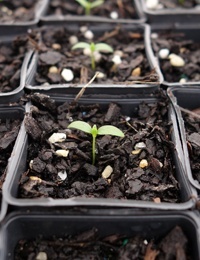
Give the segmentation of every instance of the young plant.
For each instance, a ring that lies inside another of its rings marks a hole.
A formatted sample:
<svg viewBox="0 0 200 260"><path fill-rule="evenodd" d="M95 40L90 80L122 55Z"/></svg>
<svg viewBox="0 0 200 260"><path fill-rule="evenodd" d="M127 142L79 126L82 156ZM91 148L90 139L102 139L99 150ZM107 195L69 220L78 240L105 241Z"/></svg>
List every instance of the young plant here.
<svg viewBox="0 0 200 260"><path fill-rule="evenodd" d="M80 48L83 49L88 49L90 50L91 64L92 69L95 70L96 66L95 61L95 52L99 52L104 51L112 53L113 52L113 48L109 45L105 43L96 43L96 44L93 42L89 43L85 42L79 42L74 45L73 44L72 50Z"/></svg>
<svg viewBox="0 0 200 260"><path fill-rule="evenodd" d="M104 125L97 129L96 125L92 125L94 126L92 128L88 123L81 121L75 121L70 124L69 124L68 128L72 128L83 131L84 132L92 135L92 162L93 166L95 164L95 160L96 140L97 135L110 135L115 136L124 137L124 135L122 131L116 127L111 125Z"/></svg>
<svg viewBox="0 0 200 260"><path fill-rule="evenodd" d="M183 5L185 1L186 0L178 0L178 3L181 5Z"/></svg>
<svg viewBox="0 0 200 260"><path fill-rule="evenodd" d="M85 14L88 15L90 15L91 11L91 9L92 9L101 5L104 3L104 0L97 0L92 2L89 0L76 0L85 10Z"/></svg>

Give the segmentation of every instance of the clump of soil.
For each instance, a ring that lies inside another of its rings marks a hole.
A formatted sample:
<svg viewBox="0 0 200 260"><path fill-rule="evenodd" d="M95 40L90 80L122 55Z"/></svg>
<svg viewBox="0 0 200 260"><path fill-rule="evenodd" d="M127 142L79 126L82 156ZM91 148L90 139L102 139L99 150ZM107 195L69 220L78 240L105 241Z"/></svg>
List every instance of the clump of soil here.
<svg viewBox="0 0 200 260"><path fill-rule="evenodd" d="M99 77L95 80L95 83L105 83L109 84L118 83L130 83L134 81L147 82L158 82L158 76L154 71L152 72L146 55L143 35L143 31L129 31L123 28L117 27L104 33L93 30L94 38L89 40L84 36L87 30L83 32L75 30L71 31L67 28L59 28L51 27L42 29L42 41L41 48L39 52L39 57L36 77L35 78L37 84L44 84L48 83L52 84L65 83L87 83L94 75L96 71L103 73L103 76ZM91 69L91 61L90 57L84 54L82 49L71 50L73 45L70 42L71 35L77 37L79 42L92 42L96 43L103 42L109 44L114 49L115 53L100 53L101 59L96 63L96 67L95 71ZM63 69L70 69L73 73L73 79L67 81L61 76ZM121 63L117 65L114 64L113 59L114 55L117 55L117 59L121 59Z"/></svg>
<svg viewBox="0 0 200 260"><path fill-rule="evenodd" d="M158 33L158 37L152 39L152 45L157 57L159 58L160 67L166 81L169 82L178 82L183 79L187 82L193 82L200 81L200 74L199 59L200 57L199 52L200 44L199 42L195 42L187 37L184 33L175 33L171 32L162 32ZM170 65L170 58L161 59L158 52L162 49L168 49L170 52L170 54L175 54L181 57L185 61L185 65L181 67L177 67Z"/></svg>
<svg viewBox="0 0 200 260"><path fill-rule="evenodd" d="M37 94L31 96L34 105L31 110L26 116L25 123L26 130L29 135L27 165L27 171L21 176L19 192L19 197L26 198L42 197L63 198L79 197L102 198L131 199L151 201L180 202L180 193L179 186L174 176L175 172L172 156L174 147L170 139L170 123L168 120L168 101L164 96L159 102L147 104L143 102L137 105L131 105L125 115L119 104L113 103L106 105L93 104L89 105L65 103L58 106L48 96ZM79 120L87 122L92 126L95 124L99 127L108 124L116 126L124 132L125 138L113 137L107 135L97 137L97 156L95 165L92 165L91 150L91 136L83 132L74 130L67 129L67 127L72 120ZM50 143L48 139L54 133L62 133L68 136L63 142ZM68 157L58 156L55 152L60 149L69 151ZM109 168L110 173L106 177L102 174L105 168Z"/></svg>
<svg viewBox="0 0 200 260"><path fill-rule="evenodd" d="M181 4L179 0L159 0L159 1L164 7L165 8L169 8L167 9L174 8L192 8L197 5L195 1L196 0L188 0L182 1L182 2Z"/></svg>
<svg viewBox="0 0 200 260"><path fill-rule="evenodd" d="M110 14L113 12L117 12L118 18L129 19L133 19L138 18L137 15L136 11L134 7L133 2L132 0L125 0L121 1L111 0L106 0L102 5L92 9L91 11L91 15L100 16L110 18ZM85 15L85 11L83 7L75 1L52 0L50 3L49 8L47 15Z"/></svg>
<svg viewBox="0 0 200 260"><path fill-rule="evenodd" d="M44 259L111 259L159 259L157 260L165 259L191 259L188 253L188 240L180 227L177 226L169 232L164 238L156 241L152 238L149 242L144 238L140 236L130 237L123 235L113 234L104 238L100 238L98 234L98 230L94 228L90 230L75 236L67 236L63 238L58 238L54 237L46 239L39 237L36 239L27 241L23 239L19 241L15 249L15 260L27 259L31 260L36 259L42 259L40 258L35 258L43 255Z"/></svg>
<svg viewBox="0 0 200 260"><path fill-rule="evenodd" d="M186 136L188 148L190 163L192 174L195 180L198 180L199 184L200 182L200 140L200 109L198 108L191 111L197 114L197 116L193 115L190 113L186 113L182 112L183 117L185 126Z"/></svg>
<svg viewBox="0 0 200 260"><path fill-rule="evenodd" d="M14 1L1 1L0 4L0 22L5 23L25 22L33 20L35 17L35 6L38 1L26 0L16 0Z"/></svg>
<svg viewBox="0 0 200 260"><path fill-rule="evenodd" d="M15 141L17 137L21 123L21 120L1 119L0 122L0 202L2 198L2 186L6 176L6 172L8 161L11 155Z"/></svg>

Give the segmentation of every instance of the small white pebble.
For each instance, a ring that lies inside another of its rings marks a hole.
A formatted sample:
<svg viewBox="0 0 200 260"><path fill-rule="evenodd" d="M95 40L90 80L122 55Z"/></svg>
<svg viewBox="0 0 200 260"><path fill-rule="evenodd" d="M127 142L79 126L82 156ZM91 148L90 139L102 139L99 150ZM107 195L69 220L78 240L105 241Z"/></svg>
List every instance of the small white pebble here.
<svg viewBox="0 0 200 260"><path fill-rule="evenodd" d="M134 147L135 150L139 149L143 149L146 148L146 144L143 142L138 142L140 143L136 143Z"/></svg>
<svg viewBox="0 0 200 260"><path fill-rule="evenodd" d="M32 159L29 163L29 166L31 170L33 165L33 160Z"/></svg>
<svg viewBox="0 0 200 260"><path fill-rule="evenodd" d="M60 50L61 49L61 45L57 43L53 43L52 46L53 49L56 50Z"/></svg>
<svg viewBox="0 0 200 260"><path fill-rule="evenodd" d="M170 63L171 65L175 67L183 67L185 64L185 62L182 57L179 56L175 54L171 54L169 55Z"/></svg>
<svg viewBox="0 0 200 260"><path fill-rule="evenodd" d="M142 159L139 164L140 169L141 168L144 168L148 166L148 161L146 159Z"/></svg>
<svg viewBox="0 0 200 260"><path fill-rule="evenodd" d="M63 69L61 73L61 75L66 82L69 82L73 80L74 76L73 71L70 69Z"/></svg>
<svg viewBox="0 0 200 260"><path fill-rule="evenodd" d="M160 49L159 53L158 54L161 59L165 59L168 58L170 52L169 49L165 48L164 49Z"/></svg>
<svg viewBox="0 0 200 260"><path fill-rule="evenodd" d="M136 68L132 70L131 75L135 77L137 76L137 77L141 75L141 68L140 67L136 67Z"/></svg>
<svg viewBox="0 0 200 260"><path fill-rule="evenodd" d="M121 57L118 55L114 55L112 59L113 63L117 65L118 65L122 63Z"/></svg>
<svg viewBox="0 0 200 260"><path fill-rule="evenodd" d="M80 28L80 32L84 33L85 32L89 29L88 28L87 26L81 26Z"/></svg>
<svg viewBox="0 0 200 260"><path fill-rule="evenodd" d="M77 36L73 35L69 37L69 42L71 45L75 45L78 41L78 40Z"/></svg>
<svg viewBox="0 0 200 260"><path fill-rule="evenodd" d="M151 33L151 39L157 39L158 38L158 34L156 33Z"/></svg>
<svg viewBox="0 0 200 260"><path fill-rule="evenodd" d="M91 56L91 50L88 48L84 48L83 50L83 54L87 56Z"/></svg>
<svg viewBox="0 0 200 260"><path fill-rule="evenodd" d="M48 258L46 253L44 252L39 252L36 257L36 260L47 260Z"/></svg>
<svg viewBox="0 0 200 260"><path fill-rule="evenodd" d="M133 150L131 153L134 155L136 155L140 153L141 151L141 149L136 149L138 150Z"/></svg>
<svg viewBox="0 0 200 260"><path fill-rule="evenodd" d="M148 245L148 241L146 239L143 241L144 245Z"/></svg>
<svg viewBox="0 0 200 260"><path fill-rule="evenodd" d="M110 18L114 20L117 19L118 19L119 16L117 12L116 11L112 11L110 14Z"/></svg>
<svg viewBox="0 0 200 260"><path fill-rule="evenodd" d="M51 135L49 139L48 139L50 143L62 142L65 141L66 137L66 134L64 133L55 133Z"/></svg>
<svg viewBox="0 0 200 260"><path fill-rule="evenodd" d="M117 51L114 51L114 56L117 55L121 57L122 58L124 54L123 51L119 50L115 50Z"/></svg>
<svg viewBox="0 0 200 260"><path fill-rule="evenodd" d="M146 0L146 7L149 9L157 9L159 2L159 0Z"/></svg>
<svg viewBox="0 0 200 260"><path fill-rule="evenodd" d="M102 177L106 179L109 178L113 171L113 168L109 165L107 166L106 167L102 173Z"/></svg>
<svg viewBox="0 0 200 260"><path fill-rule="evenodd" d="M67 178L67 174L65 170L63 171L58 172L58 174L59 178L63 181Z"/></svg>
<svg viewBox="0 0 200 260"><path fill-rule="evenodd" d="M131 118L128 116L127 115L125 119L127 123L129 121L130 121Z"/></svg>
<svg viewBox="0 0 200 260"><path fill-rule="evenodd" d="M94 35L92 31L88 30L85 32L84 33L84 37L89 40L93 39Z"/></svg>
<svg viewBox="0 0 200 260"><path fill-rule="evenodd" d="M179 83L183 84L187 82L186 78L181 78L179 81Z"/></svg>
<svg viewBox="0 0 200 260"><path fill-rule="evenodd" d="M158 4L156 9L158 10L162 10L164 7L164 5L160 3Z"/></svg>
<svg viewBox="0 0 200 260"><path fill-rule="evenodd" d="M96 77L100 79L104 78L105 76L106 75L102 72L98 72L97 76Z"/></svg>
<svg viewBox="0 0 200 260"><path fill-rule="evenodd" d="M67 157L69 153L69 150L59 149L61 150L56 150L56 152L55 153L59 156L63 157Z"/></svg>
<svg viewBox="0 0 200 260"><path fill-rule="evenodd" d="M97 51L96 51L93 53L95 61L98 62L100 61L102 57L101 53L100 53Z"/></svg>
<svg viewBox="0 0 200 260"><path fill-rule="evenodd" d="M49 69L49 73L54 73L54 74L58 73L58 68L55 66L51 66Z"/></svg>

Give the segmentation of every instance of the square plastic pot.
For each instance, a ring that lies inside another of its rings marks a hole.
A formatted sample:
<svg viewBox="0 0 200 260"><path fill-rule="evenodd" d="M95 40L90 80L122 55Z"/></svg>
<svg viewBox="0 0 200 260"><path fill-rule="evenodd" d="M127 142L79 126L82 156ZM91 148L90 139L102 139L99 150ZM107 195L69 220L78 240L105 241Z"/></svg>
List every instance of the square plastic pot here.
<svg viewBox="0 0 200 260"><path fill-rule="evenodd" d="M161 26L165 25L173 27L176 24L198 24L200 23L199 18L200 12L200 8L198 4L196 7L190 9L186 8L182 8L168 9L167 8L155 10L147 8L145 0L137 0L141 5L141 9L145 15L147 20L150 24L154 24L157 26Z"/></svg>
<svg viewBox="0 0 200 260"><path fill-rule="evenodd" d="M184 24L172 26L164 25L159 27L159 25L155 24L157 25L153 25L149 28L151 28L150 34L151 42L150 44L155 57L156 57L159 74L161 74L163 79L163 80L162 84L166 87L171 86L176 86L174 85L180 86L184 85L185 86L193 85L191 86L200 85L200 81L193 81L188 79L185 83L180 82L176 82L176 79L172 82L168 82L164 74L166 73L162 70L162 69L159 62L159 53L155 53L157 52L153 49L153 39L154 35L160 39L163 37L158 34L168 33L172 33L172 34L174 38L179 35L183 35L182 39L187 41L191 40L195 43L199 43L199 26L195 25L184 25ZM169 49L170 52L170 47L174 47L172 46L165 46L167 47L163 47L163 49ZM175 54L179 55L180 54L175 52ZM184 62L187 63L187 60ZM179 69L177 66L177 70Z"/></svg>
<svg viewBox="0 0 200 260"><path fill-rule="evenodd" d="M171 203L165 202L157 203L138 200L123 200L99 198L73 198L63 199L41 198L34 198L30 199L22 198L18 198L18 184L22 173L26 171L26 164L28 141L28 137L23 124L22 127L22 133L20 137L20 148L16 158L12 160L10 170L7 177L3 192L7 203L15 207L23 209L34 207L43 207L47 209L54 207L74 207L81 206L102 208L105 207L119 207L123 208L125 207L136 208L170 210L168 209L181 210L195 208L196 200L196 191L192 187L187 180L183 160L182 147L181 147L175 113L174 112L172 106L169 107L169 122L172 122L172 126L171 139L175 146L175 150L173 151L174 159L174 165L176 170L175 177L179 183L180 187L181 203ZM147 98L138 95L138 97L134 99L130 99L120 96L113 96L102 98L101 99L90 96L90 99L82 97L80 101L81 104L100 104L102 108L107 106L110 102L114 102L120 105L122 109L122 112L128 116L133 116L133 111L137 110L139 104L144 101L151 104L157 101L156 97L151 96ZM74 98L67 98L63 95L54 97L57 103L61 104L65 102L74 100ZM28 104L26 110L28 112L30 108L30 104Z"/></svg>
<svg viewBox="0 0 200 260"><path fill-rule="evenodd" d="M87 15L89 16L83 15L70 15L72 14L64 15L48 15L48 9L50 4L50 0L48 0L48 7L45 12L42 16L40 20L40 24L43 25L53 25L51 24L63 25L64 23L75 22L73 21L80 22L89 22L96 23L94 22L101 23L133 23L135 24L144 23L146 19L145 18L144 14L141 9L141 7L137 0L132 0L134 9L135 7L136 14L136 18L131 19L127 19L121 18L114 19L93 15Z"/></svg>
<svg viewBox="0 0 200 260"><path fill-rule="evenodd" d="M159 88L159 86L162 82L163 78L162 74L158 68L157 59L154 57L152 49L150 45L150 27L144 24L140 25L134 24L132 25L121 25L124 29L133 33L141 33L144 38L144 42L145 50L148 62L151 70L155 70L158 77L158 81L154 82L140 83L141 84L128 82L127 83L113 84L112 89L116 88L124 93L133 90L134 88L139 89L144 88L148 88L152 91ZM48 94L49 93L63 93L64 89L66 94L73 94L78 92L84 86L80 84L67 83L65 84L51 84L43 86L38 84L35 79L38 66L39 53L36 51L32 56L26 70L27 79L26 77L25 91L32 92L44 91ZM92 85L87 87L87 93L91 94L95 93L100 94L110 94L111 90L111 84L97 84L93 83ZM98 26L90 24L88 29L98 35L102 34L106 31L112 31L117 26L110 24L103 24ZM80 24L76 23L70 24L70 29L72 32L74 34L78 32ZM51 30L51 28L57 28L56 26L52 27L46 27L41 28L41 30Z"/></svg>
<svg viewBox="0 0 200 260"><path fill-rule="evenodd" d="M199 86L190 86L186 87L176 86L168 88L168 95L172 101L175 111L177 115L177 119L179 126L180 133L183 150L185 167L188 178L191 184L197 189L198 193L200 193L200 184L197 179L196 181L193 176L192 171L190 164L190 160L187 143L186 131L183 117L181 112L181 108L191 110L200 107L200 90Z"/></svg>
<svg viewBox="0 0 200 260"><path fill-rule="evenodd" d="M75 215L69 216L64 215L26 214L18 214L10 215L8 219L3 224L0 234L0 242L1 260L13 260L15 247L19 240L26 239L33 239L39 236L41 236L47 239L52 238L52 236L61 237L65 237L68 235L76 235L94 228L98 229L98 237L102 238L111 235L120 235L123 237L131 237L140 236L147 240L152 240L160 242L162 238L168 234L171 230L177 226L181 227L188 240L189 253L192 259L196 260L200 259L199 240L199 222L197 216L193 213L181 213L183 212L175 213L173 212L165 214L158 212L147 213L145 215L139 212L129 216L122 216L118 214L105 216L99 215L89 216L85 215L79 216Z"/></svg>
<svg viewBox="0 0 200 260"><path fill-rule="evenodd" d="M32 21L23 22L18 22L10 23L8 22L0 23L0 29L3 33L3 35L7 35L11 32L14 31L18 33L23 33L27 32L28 29L35 27L38 25L40 18L45 12L47 8L48 2L48 0L37 0L39 1L35 4L34 15L35 13L34 18Z"/></svg>
<svg viewBox="0 0 200 260"><path fill-rule="evenodd" d="M15 120L15 119L19 119L23 120L24 116L24 108L23 108L19 106L15 106L11 107L7 106L0 106L0 120L10 119ZM10 162L16 157L18 150L18 148L19 138L17 138L13 147L13 148L12 152L8 161L7 168L5 169L6 175L10 170ZM7 212L7 203L5 202L3 194L2 195L0 206L0 222L2 221L5 216ZM4 188L4 183L2 189L3 190Z"/></svg>

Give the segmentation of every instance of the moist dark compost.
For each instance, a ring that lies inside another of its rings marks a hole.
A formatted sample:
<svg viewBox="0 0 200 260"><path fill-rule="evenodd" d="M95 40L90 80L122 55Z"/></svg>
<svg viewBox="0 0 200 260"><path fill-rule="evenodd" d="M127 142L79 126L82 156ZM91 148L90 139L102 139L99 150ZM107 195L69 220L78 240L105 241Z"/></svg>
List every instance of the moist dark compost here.
<svg viewBox="0 0 200 260"><path fill-rule="evenodd" d="M0 22L5 23L25 22L27 22L33 20L35 17L35 6L38 1L26 0L16 0L12 1L1 1L0 4Z"/></svg>
<svg viewBox="0 0 200 260"><path fill-rule="evenodd" d="M100 16L110 18L112 18L112 13L116 11L115 17L114 15L113 19L121 18L126 19L131 19L138 18L137 15L136 11L134 7L133 2L132 0L105 0L103 4L91 10L91 15ZM50 3L49 9L47 15L85 15L85 11L83 7L75 1L74 1L73 1L51 0Z"/></svg>
<svg viewBox="0 0 200 260"><path fill-rule="evenodd" d="M4 182L6 176L6 172L7 168L8 160L10 158L14 145L16 139L18 134L21 123L21 120L13 120L9 119L3 120L5 119L0 119L0 202L1 204L2 194L2 186Z"/></svg>
<svg viewBox="0 0 200 260"><path fill-rule="evenodd" d="M196 116L191 113L186 113L182 112L183 117L185 126L186 136L188 149L189 155L190 163L192 174L195 180L197 180L200 184L200 109L198 108L191 111L197 114L197 116Z"/></svg>
<svg viewBox="0 0 200 260"><path fill-rule="evenodd" d="M200 55L199 51L200 47L200 42L195 42L187 37L184 33L175 33L165 31L167 32L158 33L158 37L152 39L153 48L156 54L159 59L161 70L164 76L165 81L170 82L179 82L183 83L188 82L195 82L200 81L200 69L199 65ZM165 57L166 58L161 58L160 54L160 50L164 49L169 49L169 56ZM176 55L182 59L185 64L181 64L180 59L176 57L170 57L171 54Z"/></svg>
<svg viewBox="0 0 200 260"><path fill-rule="evenodd" d="M180 202L180 193L179 186L174 176L175 172L174 166L172 158L174 148L173 144L170 140L170 133L171 125L168 119L168 102L164 97L161 101L151 104L141 103L138 107L130 106L129 111L130 117L123 114L119 105L114 103L104 106L97 104L88 105L67 103L57 106L48 96L37 94L33 94L31 98L34 105L26 116L25 123L26 130L29 136L28 154L27 161L27 169L21 177L18 197L24 198L46 197L59 198L83 197L94 198L134 199L139 200L160 202ZM106 135L97 137L96 163L92 166L92 151L91 136L83 132L72 129L67 129L68 124L76 120L88 122L92 127L95 123L98 127L105 125L112 125L117 127L123 131L126 136L123 138ZM59 141L50 141L55 133L62 134ZM63 137L64 133L67 137Z"/></svg>
<svg viewBox="0 0 200 260"><path fill-rule="evenodd" d="M198 4L194 1L196 0L187 0L183 1L175 0L159 0L159 1L163 6L165 8L169 8L167 9L174 8L192 8L196 6Z"/></svg>
<svg viewBox="0 0 200 260"><path fill-rule="evenodd" d="M158 82L158 76L155 72L151 70L149 63L146 56L144 43L143 32L139 31L128 31L124 28L117 27L107 32L90 31L87 27L83 26L79 31L69 31L71 29L50 27L42 29L42 41L39 53L37 72L35 78L36 84L43 85L65 83L87 83L94 75L96 71L100 72L94 82L99 83L113 84L114 83L131 83L136 81L145 82ZM94 71L91 67L91 57L81 49L77 49L72 51L72 47L77 41L80 42L97 43L102 42L110 45L114 49L114 53L108 53L102 52L96 53L96 67ZM70 70L70 76L63 76L64 69ZM93 38L88 39L88 36Z"/></svg>
<svg viewBox="0 0 200 260"><path fill-rule="evenodd" d="M107 259L111 260L120 259L122 260L127 259L144 259L148 260L155 259L161 260L162 259L192 259L189 255L188 239L187 238L180 227L177 226L169 232L165 237L155 240L151 239L149 241L140 236L131 237L127 237L124 235L113 234L103 238L99 238L98 234L98 230L94 228L90 230L75 236L67 236L63 238L58 238L54 237L46 239L39 237L34 240L20 240L15 249L15 260L27 259L31 260L38 259L49 259L53 260L62 259L96 259L94 260Z"/></svg>

